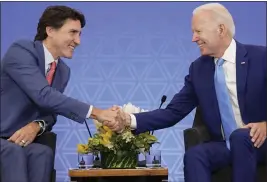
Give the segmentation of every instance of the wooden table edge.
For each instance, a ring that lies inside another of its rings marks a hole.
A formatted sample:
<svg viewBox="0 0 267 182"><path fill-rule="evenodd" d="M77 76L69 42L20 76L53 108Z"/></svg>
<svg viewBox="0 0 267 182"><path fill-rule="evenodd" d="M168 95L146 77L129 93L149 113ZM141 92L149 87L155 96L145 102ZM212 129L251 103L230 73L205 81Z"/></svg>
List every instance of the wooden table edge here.
<svg viewBox="0 0 267 182"><path fill-rule="evenodd" d="M69 177L100 177L123 176L168 176L168 169L166 168L160 168L154 169L146 168L143 168L139 169L96 169L82 170L70 169L68 173Z"/></svg>

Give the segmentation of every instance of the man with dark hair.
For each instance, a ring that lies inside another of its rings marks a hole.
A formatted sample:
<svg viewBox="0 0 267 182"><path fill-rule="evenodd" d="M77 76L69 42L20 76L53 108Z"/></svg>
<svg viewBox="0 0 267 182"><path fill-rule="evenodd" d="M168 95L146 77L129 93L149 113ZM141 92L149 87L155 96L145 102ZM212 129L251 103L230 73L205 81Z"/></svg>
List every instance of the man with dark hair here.
<svg viewBox="0 0 267 182"><path fill-rule="evenodd" d="M61 115L66 117L79 123L83 123L85 119L90 118L96 119L99 121L115 121L118 112L110 109L106 110L101 110L87 104L66 96L62 94L69 80L70 74L70 68L59 57L72 58L74 50L80 43L81 30L85 25L85 20L84 15L75 10L65 6L51 6L45 10L39 21L35 41L23 40L17 41L11 45L1 62L1 126L0 130L1 154L1 176L3 182L49 182L52 169L52 152L50 148L40 144L34 143L35 139L44 132L51 130L56 121L57 115Z"/></svg>

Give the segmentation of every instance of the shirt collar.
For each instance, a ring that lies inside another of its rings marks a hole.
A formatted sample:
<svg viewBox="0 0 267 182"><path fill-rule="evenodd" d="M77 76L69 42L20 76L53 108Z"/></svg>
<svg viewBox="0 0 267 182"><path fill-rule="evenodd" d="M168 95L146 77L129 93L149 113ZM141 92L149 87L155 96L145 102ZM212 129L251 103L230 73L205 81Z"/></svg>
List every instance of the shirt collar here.
<svg viewBox="0 0 267 182"><path fill-rule="evenodd" d="M222 57L222 59L224 59L226 61L230 62L234 64L236 63L236 42L233 38L230 44L226 50L225 51ZM219 60L217 59L219 58L215 58L215 61Z"/></svg>
<svg viewBox="0 0 267 182"><path fill-rule="evenodd" d="M46 65L50 65L51 63L55 61L56 63L57 64L58 63L58 59L56 60L54 60L53 56L52 55L43 43L44 51L45 59L45 63Z"/></svg>

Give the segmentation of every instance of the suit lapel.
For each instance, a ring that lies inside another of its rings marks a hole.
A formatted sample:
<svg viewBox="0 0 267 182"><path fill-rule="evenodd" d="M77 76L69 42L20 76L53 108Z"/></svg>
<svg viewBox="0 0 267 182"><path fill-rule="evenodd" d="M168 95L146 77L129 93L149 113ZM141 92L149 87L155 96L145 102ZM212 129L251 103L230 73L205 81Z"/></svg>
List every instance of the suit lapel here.
<svg viewBox="0 0 267 182"><path fill-rule="evenodd" d="M207 84L208 84L210 88L208 92L207 93L207 98L210 98L211 104L214 108L215 106L215 111L214 116L215 114L216 118L220 118L220 113L218 105L218 102L216 94L214 81L215 67L214 57L207 57L207 60L204 61L205 67L205 72L206 78L204 78L206 83Z"/></svg>
<svg viewBox="0 0 267 182"><path fill-rule="evenodd" d="M44 49L41 41L35 41L34 44L38 54L38 63L41 71L44 76L45 76L45 60Z"/></svg>
<svg viewBox="0 0 267 182"><path fill-rule="evenodd" d="M60 59L59 58L57 65L54 77L52 83L52 87L53 87L60 91L61 89L62 91L63 84L62 86L63 82L62 77L62 71L63 73L62 68L62 64Z"/></svg>
<svg viewBox="0 0 267 182"><path fill-rule="evenodd" d="M59 59L56 70L51 86L55 88L60 91L61 90L62 90L63 85L62 74L62 64L60 59ZM38 63L41 71L44 76L45 76L45 57L43 45L41 41L35 41L35 47L37 51L38 55Z"/></svg>
<svg viewBox="0 0 267 182"><path fill-rule="evenodd" d="M248 67L249 62L248 57L246 57L247 52L244 46L241 44L237 42L236 41L237 46L236 55L236 76L237 94L238 100L241 113L244 113L244 109L245 105L244 100L245 102L245 92L247 75Z"/></svg>

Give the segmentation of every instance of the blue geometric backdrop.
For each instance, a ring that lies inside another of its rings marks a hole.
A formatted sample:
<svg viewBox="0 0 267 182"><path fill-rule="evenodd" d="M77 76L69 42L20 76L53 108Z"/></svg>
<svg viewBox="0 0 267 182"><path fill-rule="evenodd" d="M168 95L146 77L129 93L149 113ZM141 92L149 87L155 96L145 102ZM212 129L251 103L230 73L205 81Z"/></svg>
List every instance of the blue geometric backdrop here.
<svg viewBox="0 0 267 182"><path fill-rule="evenodd" d="M66 60L72 71L70 82L66 90L65 94L89 103L101 108L107 108L115 104L120 105L130 102L142 108L150 110L158 108L162 95L167 95L167 100L163 107L170 101L174 94L178 92L183 85L184 77L188 72L188 67L199 55L199 51L196 45L191 42L192 35L191 26L191 17L193 9L204 2L63 2L1 2L1 58L13 41L23 38L33 39L36 32L36 27L42 12L48 5L63 4L79 9L86 15L87 23L82 34L82 44L76 51L73 60ZM236 25L236 39L243 43L266 45L266 10L265 3L233 2L223 3L233 15ZM77 166L76 144L87 142L88 135L85 125L81 125L60 116L54 130L58 134L56 161L57 182L69 181L67 174L68 168ZM169 181L183 182L183 156L184 152L183 137L183 130L192 126L193 112L178 124L171 128L160 130L155 132L161 144L158 148L162 150L163 164L169 167ZM96 130L90 119L88 123L93 134Z"/></svg>

